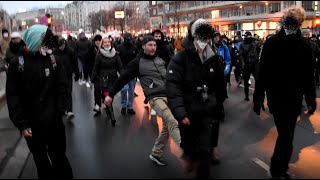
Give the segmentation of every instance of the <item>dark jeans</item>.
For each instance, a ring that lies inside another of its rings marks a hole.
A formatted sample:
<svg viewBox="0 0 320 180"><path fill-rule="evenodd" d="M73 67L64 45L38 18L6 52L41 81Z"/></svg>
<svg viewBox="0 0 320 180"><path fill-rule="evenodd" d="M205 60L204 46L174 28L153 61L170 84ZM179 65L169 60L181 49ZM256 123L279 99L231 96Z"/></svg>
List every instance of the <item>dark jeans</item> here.
<svg viewBox="0 0 320 180"><path fill-rule="evenodd" d="M252 74L255 80L256 73L255 75L256 71L256 64L254 63L250 64L245 64L243 71L244 86L245 96L248 97L249 97L249 84L248 82L250 78L251 74Z"/></svg>
<svg viewBox="0 0 320 180"><path fill-rule="evenodd" d="M186 156L190 157L192 161L196 161L199 156L199 165L197 169L197 173L196 173L198 178L209 178L210 174L210 168L211 150L212 142L211 144L212 117L204 117L198 116L196 117L189 117L190 122L191 120L191 125L187 126L188 125L179 124L180 133L181 135L181 142L180 146L183 149Z"/></svg>
<svg viewBox="0 0 320 180"><path fill-rule="evenodd" d="M67 88L67 112L72 112L72 94L73 82L72 75L70 75L72 76L68 75L67 80L68 87Z"/></svg>
<svg viewBox="0 0 320 180"><path fill-rule="evenodd" d="M274 114L274 121L278 132L278 136L271 161L270 171L272 175L273 176L277 176L281 174L282 173L286 173L288 169L288 165L292 154L293 148L293 142L294 134L297 118L297 116L288 114L284 114Z"/></svg>
<svg viewBox="0 0 320 180"><path fill-rule="evenodd" d="M45 136L42 131L41 134L36 128L32 128L33 136L25 138L30 151L33 155L35 163L37 168L38 178L41 179L64 178L69 179L73 179L73 174L72 169L68 160L66 156L66 140L65 129L61 119L61 122L54 127Z"/></svg>

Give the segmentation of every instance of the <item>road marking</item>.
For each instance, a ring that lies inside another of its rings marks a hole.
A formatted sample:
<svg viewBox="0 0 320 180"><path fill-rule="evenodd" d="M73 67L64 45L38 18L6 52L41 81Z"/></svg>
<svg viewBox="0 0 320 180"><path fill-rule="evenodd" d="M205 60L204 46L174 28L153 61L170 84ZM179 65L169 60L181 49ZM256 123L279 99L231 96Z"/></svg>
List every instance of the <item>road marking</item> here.
<svg viewBox="0 0 320 180"><path fill-rule="evenodd" d="M268 165L264 162L261 160L257 158L252 158L252 162L253 161L261 167L268 172L270 168L269 165Z"/></svg>

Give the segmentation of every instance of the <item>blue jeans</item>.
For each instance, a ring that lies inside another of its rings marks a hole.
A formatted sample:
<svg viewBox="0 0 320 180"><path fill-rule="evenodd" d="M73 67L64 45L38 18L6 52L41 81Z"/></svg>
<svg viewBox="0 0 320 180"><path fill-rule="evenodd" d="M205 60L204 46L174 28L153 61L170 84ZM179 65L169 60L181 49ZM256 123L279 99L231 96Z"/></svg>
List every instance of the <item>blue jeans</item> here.
<svg viewBox="0 0 320 180"><path fill-rule="evenodd" d="M122 108L134 109L133 108L134 91L135 88L136 80L137 79L134 79L132 80L122 88L121 93L121 97L120 101Z"/></svg>
<svg viewBox="0 0 320 180"><path fill-rule="evenodd" d="M79 57L77 59L78 63L78 67L80 75L81 78L82 76L83 70L83 66L82 62Z"/></svg>

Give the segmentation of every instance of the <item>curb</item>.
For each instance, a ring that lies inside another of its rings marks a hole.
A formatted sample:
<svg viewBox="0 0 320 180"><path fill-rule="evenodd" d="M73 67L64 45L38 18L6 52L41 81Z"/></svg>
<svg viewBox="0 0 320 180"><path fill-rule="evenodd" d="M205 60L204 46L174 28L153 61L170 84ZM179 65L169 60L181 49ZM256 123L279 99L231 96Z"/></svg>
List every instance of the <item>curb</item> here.
<svg viewBox="0 0 320 180"><path fill-rule="evenodd" d="M30 154L27 144L24 138L21 136L18 141L14 151L12 155L8 160L0 176L0 179L16 179L20 178L28 158Z"/></svg>

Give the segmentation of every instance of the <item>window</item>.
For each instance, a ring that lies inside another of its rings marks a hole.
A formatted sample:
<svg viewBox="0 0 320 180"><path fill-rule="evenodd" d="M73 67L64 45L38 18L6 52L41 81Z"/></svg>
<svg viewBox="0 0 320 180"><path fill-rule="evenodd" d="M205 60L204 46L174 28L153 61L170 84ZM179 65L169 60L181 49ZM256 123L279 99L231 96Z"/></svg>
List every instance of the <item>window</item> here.
<svg viewBox="0 0 320 180"><path fill-rule="evenodd" d="M259 4L261 5L256 5L256 14L262 14L266 13L266 5L264 4Z"/></svg>
<svg viewBox="0 0 320 180"><path fill-rule="evenodd" d="M194 7L195 2L193 1L188 1L188 8Z"/></svg>
<svg viewBox="0 0 320 180"><path fill-rule="evenodd" d="M158 8L158 12L161 13L163 12L163 5L159 5Z"/></svg>
<svg viewBox="0 0 320 180"><path fill-rule="evenodd" d="M289 6L295 5L295 1L283 1L284 8L291 7Z"/></svg>
<svg viewBox="0 0 320 180"><path fill-rule="evenodd" d="M188 21L194 20L195 19L194 14L188 14Z"/></svg>
<svg viewBox="0 0 320 180"><path fill-rule="evenodd" d="M269 12L272 13L280 12L281 10L281 3L274 3L270 4L269 8Z"/></svg>
<svg viewBox="0 0 320 180"><path fill-rule="evenodd" d="M232 11L232 15L235 16L240 16L240 8L233 8Z"/></svg>
<svg viewBox="0 0 320 180"><path fill-rule="evenodd" d="M187 21L188 19L187 15L185 14L186 15L182 15L181 19L183 20L181 21Z"/></svg>
<svg viewBox="0 0 320 180"><path fill-rule="evenodd" d="M302 7L306 10L304 11L314 12L313 3L313 1L302 1Z"/></svg>
<svg viewBox="0 0 320 180"><path fill-rule="evenodd" d="M153 15L157 15L157 11L155 7L153 10L152 8L152 13Z"/></svg>
<svg viewBox="0 0 320 180"><path fill-rule="evenodd" d="M156 1L152 1L151 3L152 5L156 5Z"/></svg>
<svg viewBox="0 0 320 180"><path fill-rule="evenodd" d="M169 12L173 12L175 10L174 5L175 4L171 3L169 5Z"/></svg>
<svg viewBox="0 0 320 180"><path fill-rule="evenodd" d="M213 10L212 13L212 19L217 18L219 18L220 17L219 12L221 11L217 10Z"/></svg>
<svg viewBox="0 0 320 180"><path fill-rule="evenodd" d="M195 6L197 7L202 5L202 2L201 4L202 1L195 1Z"/></svg>
<svg viewBox="0 0 320 180"><path fill-rule="evenodd" d="M206 11L203 15L204 19L211 19L211 12L209 10L207 13Z"/></svg>
<svg viewBox="0 0 320 180"><path fill-rule="evenodd" d="M221 9L221 17L229 17L228 10L227 9L223 9L222 11Z"/></svg>
<svg viewBox="0 0 320 180"><path fill-rule="evenodd" d="M245 6L244 9L244 15L249 16L253 15L254 14L253 11L253 6Z"/></svg>

